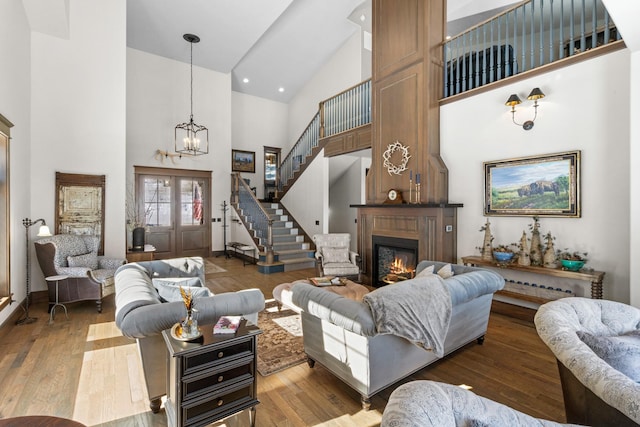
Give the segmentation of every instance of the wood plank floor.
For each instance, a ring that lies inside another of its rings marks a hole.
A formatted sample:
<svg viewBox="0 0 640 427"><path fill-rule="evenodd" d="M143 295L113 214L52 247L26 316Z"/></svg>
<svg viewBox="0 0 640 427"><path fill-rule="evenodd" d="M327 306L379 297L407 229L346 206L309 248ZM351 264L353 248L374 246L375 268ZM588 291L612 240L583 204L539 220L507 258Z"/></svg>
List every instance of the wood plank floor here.
<svg viewBox="0 0 640 427"><path fill-rule="evenodd" d="M163 408L158 415L149 410L140 361L134 341L122 337L114 322L114 298L112 294L105 299L102 313L97 313L93 302L69 304L69 321L59 312L53 325L48 325L47 302L37 302L31 305L31 315L39 318L35 324L15 326L11 320L0 329L0 418L27 415L51 415L73 419L89 426L167 426ZM539 338L532 323L497 313L492 313L484 345L470 344L444 359L418 372L403 382L415 379L425 379L472 386L474 392L534 416L561 422L565 421L562 396L555 359ZM257 408L257 426L378 426L389 395L399 384L394 385L373 397L371 411L363 411L360 406L359 395L317 364L312 370L306 363L266 377L258 376L258 396L261 403ZM272 290L277 284L315 275L314 269L266 275L257 272L256 265L243 266L241 260L218 257L209 260L228 271L207 275L207 285L217 293L257 287L270 299ZM238 426L245 421L240 416Z"/></svg>

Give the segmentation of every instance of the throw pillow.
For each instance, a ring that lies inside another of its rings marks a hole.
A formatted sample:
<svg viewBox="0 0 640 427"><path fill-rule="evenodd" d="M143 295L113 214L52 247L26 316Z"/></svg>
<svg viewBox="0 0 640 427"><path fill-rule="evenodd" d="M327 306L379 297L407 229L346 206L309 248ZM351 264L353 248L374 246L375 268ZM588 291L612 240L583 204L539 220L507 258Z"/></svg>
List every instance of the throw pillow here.
<svg viewBox="0 0 640 427"><path fill-rule="evenodd" d="M322 255L325 263L350 263L349 255L349 251L347 247L322 247Z"/></svg>
<svg viewBox="0 0 640 427"><path fill-rule="evenodd" d="M631 379L636 382L640 382L640 331L636 330L625 334L616 336L598 336L582 331L577 332L578 337L588 346L593 350L595 354L611 366Z"/></svg>
<svg viewBox="0 0 640 427"><path fill-rule="evenodd" d="M423 277L434 274L434 265L430 265L432 266L427 267L422 270L415 276L416 278L421 277Z"/></svg>
<svg viewBox="0 0 640 427"><path fill-rule="evenodd" d="M85 267L94 270L98 268L98 262L97 255L95 252L74 256L68 256L67 259L69 267Z"/></svg>
<svg viewBox="0 0 640 427"><path fill-rule="evenodd" d="M200 279L197 276L192 278L156 278L152 279L153 285L162 299L167 302L173 302L177 301L184 302L180 290L180 286L187 292L191 292L192 298L208 297L213 295L211 291L207 288L202 286Z"/></svg>
<svg viewBox="0 0 640 427"><path fill-rule="evenodd" d="M444 279L451 278L454 274L451 264L447 264L438 270L437 274Z"/></svg>

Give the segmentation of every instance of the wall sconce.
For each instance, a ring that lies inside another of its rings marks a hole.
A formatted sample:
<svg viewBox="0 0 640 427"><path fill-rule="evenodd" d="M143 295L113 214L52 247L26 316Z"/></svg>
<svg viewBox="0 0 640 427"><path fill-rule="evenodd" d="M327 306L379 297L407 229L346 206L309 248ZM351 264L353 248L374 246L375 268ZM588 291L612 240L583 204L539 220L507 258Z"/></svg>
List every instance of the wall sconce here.
<svg viewBox="0 0 640 427"><path fill-rule="evenodd" d="M534 101L534 108L535 112L534 116L532 120L528 120L521 124L515 121L515 106L521 104L522 102L519 97L515 94L510 95L508 99L505 104L506 105L511 107L511 110L513 123L519 126L522 126L524 130L529 130L533 128L535 120L537 116L538 100L544 98L545 94L538 88L534 88L526 99Z"/></svg>

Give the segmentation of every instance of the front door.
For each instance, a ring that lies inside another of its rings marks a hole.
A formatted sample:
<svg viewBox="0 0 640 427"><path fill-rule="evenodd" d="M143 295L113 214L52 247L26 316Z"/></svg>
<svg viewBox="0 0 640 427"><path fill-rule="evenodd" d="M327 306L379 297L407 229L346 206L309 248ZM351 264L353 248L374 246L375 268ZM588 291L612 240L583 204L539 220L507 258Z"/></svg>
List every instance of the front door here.
<svg viewBox="0 0 640 427"><path fill-rule="evenodd" d="M186 256L198 256L207 257L211 256L211 250L210 201L210 193L211 171L204 171L136 167L137 199L138 206L145 214L146 230L145 243L156 247L155 258L162 259Z"/></svg>

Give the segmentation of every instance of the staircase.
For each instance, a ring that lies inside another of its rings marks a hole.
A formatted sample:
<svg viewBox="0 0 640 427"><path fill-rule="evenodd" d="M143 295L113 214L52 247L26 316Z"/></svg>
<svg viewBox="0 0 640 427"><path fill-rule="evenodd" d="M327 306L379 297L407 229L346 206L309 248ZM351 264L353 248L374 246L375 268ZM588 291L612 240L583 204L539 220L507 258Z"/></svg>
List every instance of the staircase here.
<svg viewBox="0 0 640 427"><path fill-rule="evenodd" d="M262 203L263 207L273 221L272 226L272 243L274 254L274 262L271 266L266 263L266 254L261 253L258 264L260 272L267 273L282 271L291 271L316 267L315 266L314 250L311 249L311 244L305 241L305 235L301 234L295 222L291 220L289 216L284 209L279 203Z"/></svg>
<svg viewBox="0 0 640 427"><path fill-rule="evenodd" d="M311 268L315 266L314 251L304 233L286 211L282 205L273 202L265 203L259 202L244 180L237 174L232 174L232 190L231 205L236 211L241 221L250 233L259 251L258 271L265 274ZM273 260L270 256L269 248L273 251Z"/></svg>

